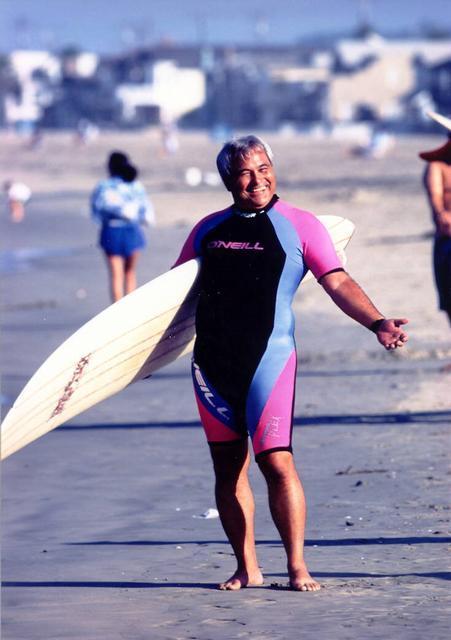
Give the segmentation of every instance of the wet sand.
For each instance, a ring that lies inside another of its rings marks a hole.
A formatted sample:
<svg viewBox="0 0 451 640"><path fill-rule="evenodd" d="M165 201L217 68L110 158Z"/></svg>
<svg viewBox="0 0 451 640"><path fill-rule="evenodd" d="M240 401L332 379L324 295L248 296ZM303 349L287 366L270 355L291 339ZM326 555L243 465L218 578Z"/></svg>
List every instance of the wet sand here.
<svg viewBox="0 0 451 640"><path fill-rule="evenodd" d="M390 355L377 345L374 336L343 316L314 282L301 287L295 302L299 362L294 441L295 455L308 498L307 558L311 571L325 586L318 594L293 593L283 588L287 580L283 550L268 513L265 486L254 463L251 475L257 503L256 531L259 556L266 585L236 593L216 591L215 585L234 571L233 559L218 519L197 518L214 505L211 465L191 391L188 357L88 411L9 458L3 465L3 638L10 640L121 639L133 640L247 638L276 640L303 634L339 638L447 638L449 631L449 565L446 560L450 545L449 474L450 375L441 371L451 360L450 330L443 314L437 311L431 268L431 225L421 183L422 164L415 153L439 145L440 138L401 138L390 155L376 162L353 158L344 143L268 135L276 153L280 196L318 214L347 215L358 227L349 249L349 270L385 314L410 317L410 341L404 350ZM168 269L193 223L205 213L228 205L228 195L221 186L186 187L182 178L188 165L212 173L218 145L201 134L184 133L177 157L160 156L156 131L143 134L111 134L86 147L74 147L68 135L47 136L41 148L30 152L5 136L0 147L0 167L4 175L25 181L34 191L23 224L12 225L3 212L1 237L2 389L4 412L42 360L67 336L108 304L105 266L96 245L96 231L88 217L87 200L94 182L102 177L106 153L113 148L127 149L139 166L156 208L158 222L139 266L140 283Z"/></svg>

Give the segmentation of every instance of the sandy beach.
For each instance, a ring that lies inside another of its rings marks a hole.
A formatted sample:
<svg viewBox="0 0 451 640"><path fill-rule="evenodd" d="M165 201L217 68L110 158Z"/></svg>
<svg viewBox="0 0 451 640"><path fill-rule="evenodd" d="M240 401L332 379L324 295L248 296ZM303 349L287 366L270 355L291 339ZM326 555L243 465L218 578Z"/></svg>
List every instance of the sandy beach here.
<svg viewBox="0 0 451 640"><path fill-rule="evenodd" d="M280 197L315 213L347 216L357 225L348 253L348 269L385 315L409 317L409 344L397 353L386 353L370 333L342 315L316 283L302 285L294 302L299 363L293 449L308 498L307 562L325 588L315 594L294 593L283 588L287 580L283 550L267 509L265 485L254 463L251 475L257 503L256 529L259 558L265 577L265 586L236 593L218 591L214 586L234 572L233 558L218 519L202 517L214 504L211 464L191 390L188 358L181 359L149 379L98 405L13 455L2 464L2 556L3 560L2 631L4 640L208 640L230 638L281 640L306 634L339 639L443 639L449 635L450 468L451 374L442 371L451 361L451 332L444 314L438 311L431 267L432 226L421 181L424 166L417 152L439 146L440 137L399 137L392 151L382 160L367 160L350 155L352 143L268 133L275 154ZM1 176L24 181L33 191L23 223L10 223L3 203L0 240L3 416L37 366L69 335L109 303L106 271L89 214L89 193L103 175L106 156L113 148L127 151L136 163L156 209L157 227L149 230L149 248L143 253L138 270L140 284L169 269L192 225L205 214L228 205L228 193L213 180L218 144L202 133L183 132L176 156L162 156L157 131L109 133L87 146L76 145L70 134L47 134L38 150L28 150L21 141L2 133L0 149ZM190 166L199 168L205 179L197 188L186 185L185 172Z"/></svg>

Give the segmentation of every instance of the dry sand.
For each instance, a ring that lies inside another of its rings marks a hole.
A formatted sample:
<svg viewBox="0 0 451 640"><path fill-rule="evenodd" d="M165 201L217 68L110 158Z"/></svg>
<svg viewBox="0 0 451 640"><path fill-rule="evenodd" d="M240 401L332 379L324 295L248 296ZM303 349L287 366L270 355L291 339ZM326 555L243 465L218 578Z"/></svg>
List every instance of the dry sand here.
<svg viewBox="0 0 451 640"><path fill-rule="evenodd" d="M280 196L315 213L346 215L358 228L349 249L349 270L385 314L409 316L410 343L399 353L387 354L369 333L342 315L314 283L301 288L295 302L300 365L295 417L295 452L310 506L306 553L312 571L326 586L319 594L297 594L270 586L286 582L283 552L268 514L264 486L254 464L251 472L257 500L257 540L266 586L237 593L218 592L212 587L234 570L230 551L217 519L192 518L214 506L210 461L198 421L185 359L103 403L9 458L3 465L3 638L10 640L119 639L135 640L244 638L277 640L312 633L321 638L446 638L449 632L449 471L450 375L441 370L451 359L450 331L444 315L437 311L431 268L431 223L421 184L423 166L416 153L440 144L437 138L402 138L382 161L352 158L345 143L268 134L276 154ZM157 131L137 134L107 134L88 147L75 146L70 135L46 135L41 148L31 151L14 139L3 135L0 150L1 175L25 181L34 191L23 224L13 225L2 215L2 395L5 409L43 359L70 333L108 304L105 270L88 213L88 193L103 174L106 155L112 148L127 150L140 168L157 212L158 223L138 269L141 283L169 268L190 227L201 215L228 204L228 195L221 186L186 187L183 177L188 166L212 173L218 145L201 133L183 133L180 152L174 157L161 156Z"/></svg>

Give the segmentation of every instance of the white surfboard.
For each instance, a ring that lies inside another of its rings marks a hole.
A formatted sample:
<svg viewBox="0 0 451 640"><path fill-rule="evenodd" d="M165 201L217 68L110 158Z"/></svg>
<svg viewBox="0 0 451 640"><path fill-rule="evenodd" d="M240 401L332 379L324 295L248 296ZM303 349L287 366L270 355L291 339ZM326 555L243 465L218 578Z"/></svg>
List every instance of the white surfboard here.
<svg viewBox="0 0 451 640"><path fill-rule="evenodd" d="M440 124L450 131L451 131L451 119L444 116L438 113L430 111L427 111L426 114Z"/></svg>
<svg viewBox="0 0 451 640"><path fill-rule="evenodd" d="M101 312L84 325L55 350L36 372L21 392L1 425L1 459L5 458L41 436L138 380L148 377L154 372L192 350L195 336L195 313L198 296L196 282L200 264L199 259L190 261L159 276ZM337 216L317 216L329 231L339 256L345 264L344 250L354 231L353 222Z"/></svg>

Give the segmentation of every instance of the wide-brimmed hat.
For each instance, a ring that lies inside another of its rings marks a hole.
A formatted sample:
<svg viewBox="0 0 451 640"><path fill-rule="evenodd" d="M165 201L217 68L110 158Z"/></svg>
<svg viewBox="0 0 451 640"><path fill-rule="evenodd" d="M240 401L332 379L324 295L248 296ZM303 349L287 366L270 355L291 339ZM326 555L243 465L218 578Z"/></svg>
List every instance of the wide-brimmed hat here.
<svg viewBox="0 0 451 640"><path fill-rule="evenodd" d="M419 153L419 157L427 161L439 161L451 163L451 137L445 144L436 149L429 151ZM426 114L451 132L451 119L437 113L431 111Z"/></svg>

